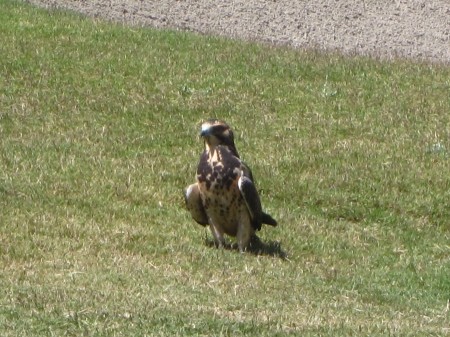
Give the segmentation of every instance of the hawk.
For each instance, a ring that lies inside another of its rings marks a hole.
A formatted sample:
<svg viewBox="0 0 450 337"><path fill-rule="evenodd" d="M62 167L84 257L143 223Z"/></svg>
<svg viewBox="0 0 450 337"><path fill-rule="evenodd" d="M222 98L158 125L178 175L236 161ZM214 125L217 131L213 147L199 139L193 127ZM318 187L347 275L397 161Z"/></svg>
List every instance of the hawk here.
<svg viewBox="0 0 450 337"><path fill-rule="evenodd" d="M225 243L224 234L236 237L239 250L244 251L248 248L251 239L255 235L255 231L260 230L263 223L274 226L278 223L269 215L263 212L259 196L255 186L251 170L240 158L234 142L234 136L230 126L221 120L211 119L202 124L200 135L204 140L205 149L201 155L197 170L197 182L187 187L185 191L185 198L186 206L195 221L201 225L209 226L218 247L223 247Z"/></svg>

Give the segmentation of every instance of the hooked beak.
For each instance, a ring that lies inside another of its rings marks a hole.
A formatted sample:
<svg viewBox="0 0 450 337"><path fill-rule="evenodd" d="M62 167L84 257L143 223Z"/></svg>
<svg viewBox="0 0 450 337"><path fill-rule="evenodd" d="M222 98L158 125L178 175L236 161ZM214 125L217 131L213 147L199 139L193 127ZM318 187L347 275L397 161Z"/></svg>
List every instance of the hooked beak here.
<svg viewBox="0 0 450 337"><path fill-rule="evenodd" d="M208 125L203 125L201 129L200 136L201 137L206 137L210 135L211 135L211 127Z"/></svg>

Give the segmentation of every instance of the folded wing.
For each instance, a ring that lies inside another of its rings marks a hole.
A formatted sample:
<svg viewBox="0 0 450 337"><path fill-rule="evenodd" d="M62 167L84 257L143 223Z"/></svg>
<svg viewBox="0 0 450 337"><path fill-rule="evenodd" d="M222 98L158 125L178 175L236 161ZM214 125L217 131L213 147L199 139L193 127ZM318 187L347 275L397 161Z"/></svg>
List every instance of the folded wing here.
<svg viewBox="0 0 450 337"><path fill-rule="evenodd" d="M251 218L252 226L255 230L260 230L261 228L262 207L258 193L252 180L246 175L242 174L238 182L239 189L243 198L245 202Z"/></svg>
<svg viewBox="0 0 450 337"><path fill-rule="evenodd" d="M187 209L189 210L194 220L201 225L205 226L208 225L208 218L204 209L200 195L199 189L197 183L189 185L185 192L185 201Z"/></svg>

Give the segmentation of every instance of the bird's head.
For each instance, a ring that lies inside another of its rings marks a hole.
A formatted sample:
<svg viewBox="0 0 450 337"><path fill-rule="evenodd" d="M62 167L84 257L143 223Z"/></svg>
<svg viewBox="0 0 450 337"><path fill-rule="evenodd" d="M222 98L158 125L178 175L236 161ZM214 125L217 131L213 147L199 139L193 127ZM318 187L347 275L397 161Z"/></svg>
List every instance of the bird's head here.
<svg viewBox="0 0 450 337"><path fill-rule="evenodd" d="M227 146L238 157L234 142L234 137L233 132L228 124L223 121L216 119L210 119L202 123L201 128L200 136L204 139L205 145L209 151L213 151L218 145Z"/></svg>

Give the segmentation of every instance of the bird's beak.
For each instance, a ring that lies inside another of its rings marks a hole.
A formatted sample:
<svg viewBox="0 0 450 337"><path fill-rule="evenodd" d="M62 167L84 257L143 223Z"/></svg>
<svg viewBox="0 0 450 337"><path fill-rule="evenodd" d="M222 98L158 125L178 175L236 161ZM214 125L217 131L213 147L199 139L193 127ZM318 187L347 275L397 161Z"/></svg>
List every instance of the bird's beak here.
<svg viewBox="0 0 450 337"><path fill-rule="evenodd" d="M206 137L210 135L211 133L211 127L208 125L203 125L201 129L200 136L201 137Z"/></svg>

